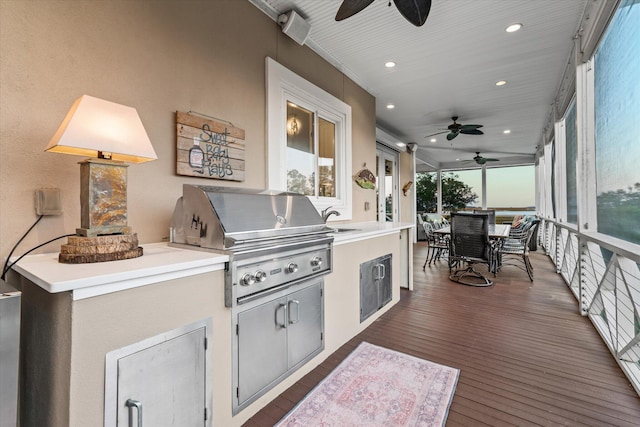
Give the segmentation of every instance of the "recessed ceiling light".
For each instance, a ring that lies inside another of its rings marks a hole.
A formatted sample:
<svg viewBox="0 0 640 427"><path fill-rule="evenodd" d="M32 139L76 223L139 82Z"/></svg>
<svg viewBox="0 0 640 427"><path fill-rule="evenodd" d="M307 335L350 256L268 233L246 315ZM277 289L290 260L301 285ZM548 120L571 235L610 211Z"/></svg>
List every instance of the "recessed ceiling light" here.
<svg viewBox="0 0 640 427"><path fill-rule="evenodd" d="M406 144L402 142L397 142L395 143L398 147L402 148L406 147Z"/></svg>
<svg viewBox="0 0 640 427"><path fill-rule="evenodd" d="M387 104L386 108L389 109L394 109L395 107L395 105L393 104Z"/></svg>
<svg viewBox="0 0 640 427"><path fill-rule="evenodd" d="M385 67L390 68L392 68L396 66L396 63L393 61L389 61L385 63Z"/></svg>
<svg viewBox="0 0 640 427"><path fill-rule="evenodd" d="M456 161L460 161L460 158L456 158Z"/></svg>
<svg viewBox="0 0 640 427"><path fill-rule="evenodd" d="M437 139L435 138L432 138L431 137L430 142L434 143L437 142Z"/></svg>
<svg viewBox="0 0 640 427"><path fill-rule="evenodd" d="M506 84L507 82L505 80L501 80L499 81L498 81L495 83L497 87L498 86L502 86Z"/></svg>
<svg viewBox="0 0 640 427"><path fill-rule="evenodd" d="M509 129L505 130L502 132L505 134L510 134L511 132L511 130L507 130Z"/></svg>
<svg viewBox="0 0 640 427"><path fill-rule="evenodd" d="M519 23L515 23L510 25L504 30L507 32L515 32L522 28L523 24Z"/></svg>

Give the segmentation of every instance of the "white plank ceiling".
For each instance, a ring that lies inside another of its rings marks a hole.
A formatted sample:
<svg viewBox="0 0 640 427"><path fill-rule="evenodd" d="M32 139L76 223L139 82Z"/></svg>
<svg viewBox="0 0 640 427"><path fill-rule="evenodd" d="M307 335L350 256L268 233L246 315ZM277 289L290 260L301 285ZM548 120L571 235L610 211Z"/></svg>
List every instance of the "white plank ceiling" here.
<svg viewBox="0 0 640 427"><path fill-rule="evenodd" d="M420 164L427 163L435 167L456 168L479 151L483 156L501 159L499 165L531 163L553 110L556 95L571 56L575 38L593 0L433 0L429 16L423 27L416 27L402 17L393 3L386 0L376 0L361 12L338 23L334 18L342 0L249 0L275 20L278 14L294 10L311 24L308 45L376 97L377 125L402 142L417 142L420 148L416 153ZM459 116L458 123L482 124L485 135L460 135L450 142L445 139L446 133L435 136L436 142L424 137L446 129L453 116ZM507 34L506 27L512 23L523 23L523 29ZM387 61L397 62L396 68L384 68ZM494 84L505 79L507 84L499 87ZM395 109L386 109L387 104L395 104Z"/></svg>

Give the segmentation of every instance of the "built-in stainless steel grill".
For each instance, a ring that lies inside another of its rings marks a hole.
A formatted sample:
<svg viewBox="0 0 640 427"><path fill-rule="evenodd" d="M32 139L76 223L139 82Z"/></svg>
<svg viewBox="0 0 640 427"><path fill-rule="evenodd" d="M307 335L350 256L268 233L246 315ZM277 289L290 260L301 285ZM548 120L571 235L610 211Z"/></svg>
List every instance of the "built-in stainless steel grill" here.
<svg viewBox="0 0 640 427"><path fill-rule="evenodd" d="M228 253L230 259L225 270L225 305L231 308L233 344L232 364L233 378L233 414L237 413L318 354L324 349L324 282L322 276L332 271L332 229L326 227L323 219L309 200L303 195L284 192L246 190L232 188L184 185L183 192L176 205L171 226L171 245Z"/></svg>
<svg viewBox="0 0 640 427"><path fill-rule="evenodd" d="M229 307L242 303L270 292L306 279L331 272L332 266L332 247L333 237L328 234L333 230L326 226L322 218L308 198L296 193L203 186L184 184L182 197L178 198L171 224L171 245L225 252L231 257L226 273L225 284L225 304Z"/></svg>

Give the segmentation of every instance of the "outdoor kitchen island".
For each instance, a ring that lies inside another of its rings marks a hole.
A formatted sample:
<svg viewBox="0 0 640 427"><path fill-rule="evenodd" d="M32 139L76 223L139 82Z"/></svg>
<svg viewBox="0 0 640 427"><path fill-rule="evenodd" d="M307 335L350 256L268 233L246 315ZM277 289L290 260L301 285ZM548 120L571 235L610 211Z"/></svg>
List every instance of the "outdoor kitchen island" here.
<svg viewBox="0 0 640 427"><path fill-rule="evenodd" d="M141 416L141 409L153 408L153 402L143 402L137 409L136 402L118 409L112 394L118 380L118 372L125 364L109 367L109 355L133 347L132 352L121 352L122 360L147 345L162 345L158 337L170 339L190 336L189 327L200 330L206 339L204 375L206 418L202 425L238 426L399 301L399 286L411 288L412 224L341 223L342 232L333 233L333 272L324 276L324 350L236 415L232 415L233 388L232 384L233 324L231 309L225 307L224 278L228 256L204 251L175 248L162 243L144 245L144 256L133 260L77 265L59 264L55 253L24 257L15 267L22 290L21 426L65 425L74 426L118 425L117 419L126 419L127 410ZM391 300L360 323L360 268L362 264L390 254Z"/></svg>

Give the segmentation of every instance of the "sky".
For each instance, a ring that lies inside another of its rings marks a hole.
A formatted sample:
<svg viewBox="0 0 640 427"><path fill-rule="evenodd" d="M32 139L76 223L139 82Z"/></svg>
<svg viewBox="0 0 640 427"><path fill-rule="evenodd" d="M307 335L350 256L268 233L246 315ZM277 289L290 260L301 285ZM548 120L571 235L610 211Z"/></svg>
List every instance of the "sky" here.
<svg viewBox="0 0 640 427"><path fill-rule="evenodd" d="M528 166L500 167L501 168L487 168L487 208L521 208L535 206L535 168L532 164ZM482 174L480 169L475 170L455 171L455 172L463 182L472 187L474 192L478 195L476 205L481 207L482 201Z"/></svg>

